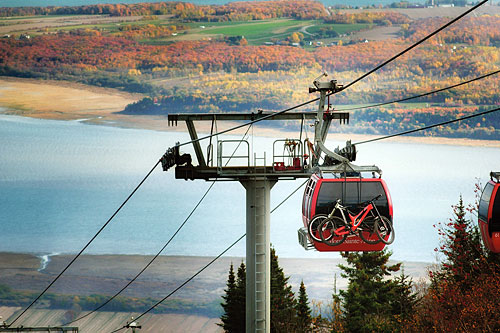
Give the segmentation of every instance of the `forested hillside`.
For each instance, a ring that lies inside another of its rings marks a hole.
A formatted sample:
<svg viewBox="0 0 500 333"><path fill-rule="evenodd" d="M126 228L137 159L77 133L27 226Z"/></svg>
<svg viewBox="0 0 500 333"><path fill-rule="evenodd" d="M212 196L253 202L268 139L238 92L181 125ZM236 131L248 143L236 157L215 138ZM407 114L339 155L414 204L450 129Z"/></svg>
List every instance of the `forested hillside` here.
<svg viewBox="0 0 500 333"><path fill-rule="evenodd" d="M15 8L0 8L0 16L11 16L0 20L0 27L9 27L11 32L0 39L0 75L67 80L143 93L149 96L125 109L125 113L165 115L170 112L207 112L254 111L258 109L280 110L313 98L306 90L314 78L324 71L341 84L347 84L449 21L451 18L433 17L414 19L393 10L344 11L329 9L316 1L295 0L287 1L239 2L224 5L198 6L188 3L167 3L116 5L96 5L75 7ZM462 82L498 70L500 37L500 16L471 16L454 24L409 53L332 99L330 103L339 108L386 102L424 93ZM383 134L454 118L459 115L500 104L497 74L486 79L420 98L409 103L392 105L353 112L353 126L341 130ZM498 116L492 116L426 132L432 135L500 139ZM65 25L56 24L25 30L21 29L28 18L17 19L15 15L92 15L97 18L138 16L132 21ZM378 27L396 27L397 35L380 40L360 39L358 33Z"/></svg>

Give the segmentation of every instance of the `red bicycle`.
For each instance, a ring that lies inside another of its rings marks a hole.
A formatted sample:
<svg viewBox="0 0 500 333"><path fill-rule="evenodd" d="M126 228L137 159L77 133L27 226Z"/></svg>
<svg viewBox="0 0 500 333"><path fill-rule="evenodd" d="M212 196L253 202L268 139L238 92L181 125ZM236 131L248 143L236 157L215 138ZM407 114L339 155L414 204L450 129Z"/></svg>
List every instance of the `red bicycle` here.
<svg viewBox="0 0 500 333"><path fill-rule="evenodd" d="M376 244L380 242L387 244L391 244L394 240L394 232L392 222L386 217L381 215L376 206L375 201L382 195L379 195L374 198L366 202L366 206L357 214L353 213L340 203L340 198L336 203L331 213L327 215L323 214L316 215L311 221L308 228L309 234L314 241L320 241L328 245L333 246L340 245L346 240L349 235L358 235L362 240L368 244ZM342 218L335 216L335 211L339 211ZM374 240L373 234L378 235ZM346 215L349 217L350 221L347 220Z"/></svg>

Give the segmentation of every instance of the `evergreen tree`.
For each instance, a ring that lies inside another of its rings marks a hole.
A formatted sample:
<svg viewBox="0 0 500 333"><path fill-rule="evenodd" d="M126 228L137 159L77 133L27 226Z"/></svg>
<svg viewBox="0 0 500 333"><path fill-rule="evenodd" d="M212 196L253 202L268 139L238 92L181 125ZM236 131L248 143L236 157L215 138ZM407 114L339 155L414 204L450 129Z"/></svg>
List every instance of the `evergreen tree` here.
<svg viewBox="0 0 500 333"><path fill-rule="evenodd" d="M370 332L375 331L379 332L391 330L391 310L390 303L394 286L394 282L390 280L386 280L385 277L399 270L401 264L388 265L388 261L392 253L385 250L384 251L366 252L360 253L354 252L341 254L347 261L348 267L339 263L339 267L343 270L342 277L348 278L348 286L347 290L339 290L343 301L345 329L350 332Z"/></svg>
<svg viewBox="0 0 500 333"><path fill-rule="evenodd" d="M390 301L391 313L395 321L398 326L411 319L419 300L418 295L414 291L414 287L412 279L407 275L403 272L393 280L393 284L391 292ZM401 325L398 330L398 331L402 331Z"/></svg>
<svg viewBox="0 0 500 333"><path fill-rule="evenodd" d="M309 306L308 296L307 295L305 286L302 280L301 281L296 309L297 319L297 332L309 332L311 327L312 320L311 315L311 310Z"/></svg>
<svg viewBox="0 0 500 333"><path fill-rule="evenodd" d="M246 328L246 268L244 263L242 262L238 269L237 275L236 286L235 309L234 313L235 317L235 322L237 323L236 328L234 332L245 332Z"/></svg>
<svg viewBox="0 0 500 333"><path fill-rule="evenodd" d="M271 332L295 332L297 329L297 320L296 316L299 306L296 301L291 287L288 283L289 277L285 277L284 273L278 262L278 258L274 249L271 248ZM229 273L228 281L222 305L224 313L221 317L222 324L219 325L223 327L225 332L245 332L246 318L246 270L243 262L239 267L235 282L234 271L231 266ZM303 286L302 304L305 304L307 308L300 306L302 313L309 313L305 318L306 322L311 320L310 316L310 310L308 311L308 304L307 295Z"/></svg>
<svg viewBox="0 0 500 333"><path fill-rule="evenodd" d="M290 332L295 330L295 322L296 314L295 310L296 306L296 301L291 287L288 283L289 277L285 277L283 270L279 265L278 261L278 257L275 252L274 248L271 248L271 332Z"/></svg>
<svg viewBox="0 0 500 333"><path fill-rule="evenodd" d="M462 196L460 196L458 204L453 207L454 218L447 224L438 230L443 238L443 242L440 248L445 257L440 272L434 272L434 280L443 279L452 279L458 282L466 280L473 282L473 277L481 274L485 257L481 241L480 233L476 224L473 224L471 220L466 218L466 210L463 203ZM468 282L463 287L469 287Z"/></svg>
<svg viewBox="0 0 500 333"><path fill-rule="evenodd" d="M236 317L236 313L235 313L237 309L236 304L237 291L236 280L232 263L231 262L227 284L227 288L224 290L226 294L222 296L223 300L221 305L225 313L220 318L222 322L217 325L221 326L225 332L236 332L237 323L235 321Z"/></svg>

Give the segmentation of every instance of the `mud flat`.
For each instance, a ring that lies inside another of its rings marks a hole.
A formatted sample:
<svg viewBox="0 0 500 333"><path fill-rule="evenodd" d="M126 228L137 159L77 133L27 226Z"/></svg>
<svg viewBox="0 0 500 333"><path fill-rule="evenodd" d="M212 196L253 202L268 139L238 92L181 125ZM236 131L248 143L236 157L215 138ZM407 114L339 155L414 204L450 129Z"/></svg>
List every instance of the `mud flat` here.
<svg viewBox="0 0 500 333"><path fill-rule="evenodd" d="M89 295L94 294L113 295L126 284L151 260L152 256L130 255L82 255L53 286L49 291L53 293L75 295ZM16 253L0 253L0 284L7 285L16 290L26 290L40 293L52 281L73 258L73 255L40 255ZM122 294L131 297L147 297L162 298L183 283L213 258L206 257L161 256ZM337 288L346 288L347 280L340 277L340 269L336 266L343 260L339 259L304 259L280 258L279 262L296 293L301 281L305 283L310 300L325 305L330 301L336 275ZM244 259L237 257L222 257L176 293L169 299L174 299L205 302L220 301L225 288L230 264L235 265L235 271ZM222 332L217 325L219 319L187 314L148 314L140 322L143 326L142 332ZM136 314L123 312L109 312L101 311L91 315L75 325L80 327L80 332L114 331ZM30 309L21 321L24 326L52 326L67 322L67 310ZM428 263L404 262L404 273L411 276L416 283L426 282ZM0 307L0 315L6 320L14 315L21 308L11 307Z"/></svg>
<svg viewBox="0 0 500 333"><path fill-rule="evenodd" d="M132 255L82 255L49 291L55 293L77 295L101 294L110 295L115 293L132 278L151 260L152 256ZM7 285L17 290L41 291L52 281L73 258L73 255L55 255L46 257L30 254L0 253L0 284ZM151 297L162 298L211 261L212 257L178 256L160 256L154 262L123 294L132 297ZM337 288L346 288L347 280L340 277L341 270L337 267L339 263L343 263L342 259L279 258L279 262L295 291L297 291L301 281L304 281L310 299L329 300L334 286L334 278L337 274ZM245 259L238 257L222 257L210 266L177 293L174 298L208 301L217 300L224 291L230 264L232 263L236 269ZM415 262L404 262L405 274L412 276L415 281L426 280L429 263Z"/></svg>

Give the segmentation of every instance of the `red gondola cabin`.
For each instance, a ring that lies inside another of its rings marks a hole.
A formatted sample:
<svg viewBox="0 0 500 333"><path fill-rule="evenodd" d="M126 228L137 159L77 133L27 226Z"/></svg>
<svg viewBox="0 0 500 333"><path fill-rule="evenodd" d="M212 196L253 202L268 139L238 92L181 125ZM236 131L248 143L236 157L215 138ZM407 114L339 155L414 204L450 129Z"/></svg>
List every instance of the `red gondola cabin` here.
<svg viewBox="0 0 500 333"><path fill-rule="evenodd" d="M393 215L393 210L391 198L386 183L380 178L362 178L358 177L336 178L322 178L315 174L313 174L307 184L304 193L302 207L302 214L304 226L307 228L311 220L318 214L327 214L331 212L337 200L340 199L343 206L349 206L352 211L360 204L381 195L375 202L380 214L386 217L392 221ZM351 235L342 244L335 246L331 246L321 242L316 241L309 236L310 241L318 251L381 251L386 245L382 242L375 244L367 244L358 236Z"/></svg>
<svg viewBox="0 0 500 333"><path fill-rule="evenodd" d="M484 244L491 252L500 253L500 177L500 172L491 172L491 179L485 186L482 193L479 204L478 218L478 222Z"/></svg>

